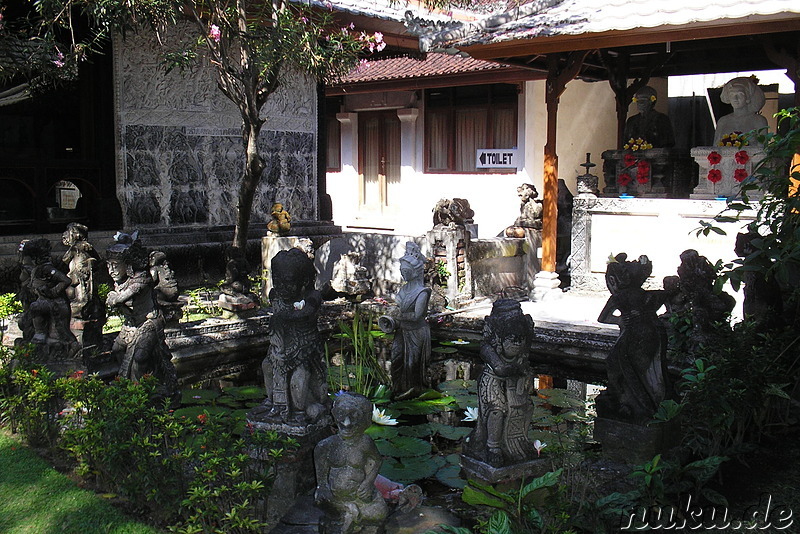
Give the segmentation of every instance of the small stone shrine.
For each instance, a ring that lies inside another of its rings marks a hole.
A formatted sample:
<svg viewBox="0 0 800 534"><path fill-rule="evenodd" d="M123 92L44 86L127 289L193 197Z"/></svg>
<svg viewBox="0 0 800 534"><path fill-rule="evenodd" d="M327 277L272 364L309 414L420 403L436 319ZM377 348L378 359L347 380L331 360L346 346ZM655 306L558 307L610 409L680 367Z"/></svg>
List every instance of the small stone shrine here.
<svg viewBox="0 0 800 534"><path fill-rule="evenodd" d="M62 235L62 242L68 249L61 260L68 266L68 275L71 282L66 291L70 304L71 317L70 328L84 349L92 349L99 352L102 347L102 330L105 320L105 307L98 295L98 271L101 261L99 256L94 248L88 241L88 229L85 225L73 222L68 224L67 228Z"/></svg>
<svg viewBox="0 0 800 534"><path fill-rule="evenodd" d="M434 208L433 222L435 227L427 233L427 238L431 248L434 264L443 264L443 270L447 271L448 275L446 281L446 295L449 305L455 306L458 299L468 299L472 297L472 279L470 265L466 260L471 239L477 236L477 230L473 223L474 212L466 199L455 198L439 200Z"/></svg>
<svg viewBox="0 0 800 534"><path fill-rule="evenodd" d="M322 301L320 292L314 288L316 272L313 263L303 251L293 248L278 252L272 260L271 268L273 287L269 295L272 314L270 324L270 341L267 355L262 364L267 397L261 406L254 408L248 415L248 420L258 428L276 430L291 435L306 435L314 429L326 427L330 422L328 413L329 404L323 343L317 327L317 321Z"/></svg>
<svg viewBox="0 0 800 534"><path fill-rule="evenodd" d="M57 375L64 375L73 371L86 369L82 356L80 343L70 329L71 310L66 291L71 285L71 279L52 264L50 240L43 239L23 240L19 246L20 276L20 288L18 296L23 308L18 323L24 337L15 340L16 345L32 344L34 348L33 360L45 365Z"/></svg>
<svg viewBox="0 0 800 534"><path fill-rule="evenodd" d="M763 158L762 148L753 135L744 135L768 127L766 118L759 114L765 103L765 96L754 80L748 77L737 77L727 82L722 88L721 101L732 106L734 111L718 120L712 147L696 147L691 150L691 155L699 167L698 185L694 189L691 195L693 199L720 199L739 198L741 183L749 177ZM759 200L762 196L761 191L750 191L747 196L752 200Z"/></svg>
<svg viewBox="0 0 800 534"><path fill-rule="evenodd" d="M641 463L668 449L679 436L672 424L647 426L661 403L671 396L671 388L666 369L667 336L664 326L656 314L666 298L664 290L646 290L641 287L650 275L653 267L646 255L634 261L627 261L627 255L621 252L607 265L606 282L611 295L598 318L598 322L619 325L620 333L606 360L609 387L597 397L596 403L598 416L595 423L595 438L602 444L604 455L613 460L634 463ZM613 315L618 310L620 315Z"/></svg>
<svg viewBox="0 0 800 534"><path fill-rule="evenodd" d="M153 375L159 382L157 394L175 406L181 400L175 368L171 361L172 356L165 340L165 319L154 298L154 284L148 265L149 255L138 239L138 231L131 234L117 232L106 253L109 274L114 282L114 289L107 294L106 305L121 312L123 323L110 352L119 364L119 376L135 381L139 380L145 375Z"/></svg>
<svg viewBox="0 0 800 534"><path fill-rule="evenodd" d="M383 531L383 525L388 514L388 506L375 484L382 462L381 456L372 438L364 433L371 423L372 403L362 395L345 392L338 395L333 405L332 413L338 429L338 433L323 440L315 446L314 459L317 483L315 494L315 502L325 513L319 528L320 534L348 534L352 533L375 534Z"/></svg>
<svg viewBox="0 0 800 534"><path fill-rule="evenodd" d="M537 459L536 451L528 436L533 410L531 396L534 392L532 371L529 360L530 347L534 336L534 324L530 315L523 313L518 301L510 299L500 299L494 303L491 314L485 318L480 356L484 363L484 368L478 380L478 422L465 444L461 465L469 478L477 478L492 483L502 480L522 478L528 476L539 476L547 470L545 462Z"/></svg>
<svg viewBox="0 0 800 534"><path fill-rule="evenodd" d="M179 300L180 293L175 275L168 262L166 254L158 250L150 252L149 259L149 271L154 284L154 297L165 318L166 323L170 325L177 325L182 315L182 310L184 303Z"/></svg>
<svg viewBox="0 0 800 534"><path fill-rule="evenodd" d="M230 318L246 316L259 308L260 301L258 296L251 291L252 284L249 278L250 269L243 250L231 245L226 251L227 261L225 271L225 280L220 287L221 291L218 301L218 306L222 309L224 318Z"/></svg>

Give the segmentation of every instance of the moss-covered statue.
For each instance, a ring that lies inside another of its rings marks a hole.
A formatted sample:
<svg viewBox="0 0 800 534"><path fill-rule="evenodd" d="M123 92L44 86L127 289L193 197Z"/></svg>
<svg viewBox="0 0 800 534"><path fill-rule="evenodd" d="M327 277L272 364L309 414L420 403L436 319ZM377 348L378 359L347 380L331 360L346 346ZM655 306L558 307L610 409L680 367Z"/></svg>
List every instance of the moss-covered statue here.
<svg viewBox="0 0 800 534"><path fill-rule="evenodd" d="M109 307L116 308L123 316L123 324L112 348L112 354L119 363L119 376L132 380L139 380L145 375L152 375L159 381L158 396L174 404L179 401L180 393L177 382L176 371L171 361L171 354L166 344L164 331L165 319L156 304L153 293L153 280L148 269L148 251L137 241L138 233L128 234L118 232L114 237L114 243L107 248L107 261L109 274L114 282L114 290L109 292L106 303Z"/></svg>
<svg viewBox="0 0 800 534"><path fill-rule="evenodd" d="M523 313L519 302L509 299L500 299L494 303L491 314L485 318L480 356L485 365L478 382L478 422L465 447L464 454L495 467L500 467L523 462L533 459L535 450L528 436L533 409L531 395L534 391L533 376L529 361L529 353L534 334L534 324L530 315Z"/></svg>

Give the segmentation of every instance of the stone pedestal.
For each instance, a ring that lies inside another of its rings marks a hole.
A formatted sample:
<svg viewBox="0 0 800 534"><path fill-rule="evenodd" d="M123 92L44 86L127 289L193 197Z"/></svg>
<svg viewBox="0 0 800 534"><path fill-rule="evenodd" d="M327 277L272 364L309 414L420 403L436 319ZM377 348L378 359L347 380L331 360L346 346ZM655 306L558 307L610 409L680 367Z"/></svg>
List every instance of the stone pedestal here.
<svg viewBox="0 0 800 534"><path fill-rule="evenodd" d="M693 199L722 199L737 198L741 196L740 192L741 180L749 176L764 156L760 147L696 147L691 150L691 154L699 168L698 183L690 196ZM751 199L760 199L764 195L759 191L750 191L747 196ZM719 163L712 163L718 159Z"/></svg>
<svg viewBox="0 0 800 534"><path fill-rule="evenodd" d="M472 235L464 226L452 225L436 225L427 235L434 261L444 261L450 274L447 283L447 298L452 306L460 299L472 299L472 278L470 266L467 260L468 249Z"/></svg>
<svg viewBox="0 0 800 534"><path fill-rule="evenodd" d="M558 274L554 272L544 271L540 271L535 274L533 285L533 290L531 295L531 299L536 302L550 299L559 298L563 295L560 289L560 280Z"/></svg>
<svg viewBox="0 0 800 534"><path fill-rule="evenodd" d="M656 454L663 454L679 444L681 440L680 427L679 422L675 421L647 426L643 426L606 418L599 417L595 419L594 437L602 446L603 456L613 461L635 465L650 461Z"/></svg>
<svg viewBox="0 0 800 534"><path fill-rule="evenodd" d="M222 312L223 319L240 319L252 316L257 312L259 305L250 298L244 295L232 296L234 295L220 294L218 301L218 305Z"/></svg>
<svg viewBox="0 0 800 534"><path fill-rule="evenodd" d="M466 455L461 455L461 466L467 479L477 479L490 484L494 484L503 481L519 480L525 478L536 478L541 476L550 471L551 463L547 460L538 458L526 462L500 467L495 467L489 464Z"/></svg>
<svg viewBox="0 0 800 534"><path fill-rule="evenodd" d="M616 196L620 194L626 194L638 197L663 198L687 198L691 190L691 159L686 150L671 148L652 148L654 149L632 151L628 150L609 150L602 153L605 183L604 194L608 196Z"/></svg>

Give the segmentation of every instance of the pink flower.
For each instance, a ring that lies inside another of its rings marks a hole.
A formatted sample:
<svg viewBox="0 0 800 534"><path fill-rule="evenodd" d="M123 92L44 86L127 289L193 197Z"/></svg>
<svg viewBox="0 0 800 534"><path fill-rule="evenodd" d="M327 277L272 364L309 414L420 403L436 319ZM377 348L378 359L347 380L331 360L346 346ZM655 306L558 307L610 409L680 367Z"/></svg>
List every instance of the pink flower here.
<svg viewBox="0 0 800 534"><path fill-rule="evenodd" d="M301 22L304 22L302 23L307 24L309 22L308 18L307 18L303 16L303 17L300 18Z"/></svg>
<svg viewBox="0 0 800 534"><path fill-rule="evenodd" d="M735 153L734 157L737 164L744 165L748 162L750 158L748 153L744 150L742 150Z"/></svg>
<svg viewBox="0 0 800 534"><path fill-rule="evenodd" d="M707 179L711 182L715 184L722 180L722 174L720 170L716 169L711 169L708 173Z"/></svg>
<svg viewBox="0 0 800 534"><path fill-rule="evenodd" d="M734 172L734 178L737 182L741 182L745 180L749 175L749 174L746 169L742 168L737 168Z"/></svg>
<svg viewBox="0 0 800 534"><path fill-rule="evenodd" d="M217 25L213 24L212 24L209 31L209 38L213 40L214 42L219 43L221 38L221 33L220 29Z"/></svg>
<svg viewBox="0 0 800 534"><path fill-rule="evenodd" d="M374 40L376 43L380 43L383 42L383 34L380 32L376 32L373 34Z"/></svg>
<svg viewBox="0 0 800 534"><path fill-rule="evenodd" d="M618 184L621 186L626 186L630 184L632 180L631 174L627 173L623 173L619 175L618 180Z"/></svg>
<svg viewBox="0 0 800 534"><path fill-rule="evenodd" d="M714 151L713 151L708 154L707 158L709 162L711 165L715 165L721 162L722 157L721 156L718 152Z"/></svg>
<svg viewBox="0 0 800 534"><path fill-rule="evenodd" d="M63 67L65 65L64 58L64 54L59 51L55 59L52 61L55 66L59 68Z"/></svg>

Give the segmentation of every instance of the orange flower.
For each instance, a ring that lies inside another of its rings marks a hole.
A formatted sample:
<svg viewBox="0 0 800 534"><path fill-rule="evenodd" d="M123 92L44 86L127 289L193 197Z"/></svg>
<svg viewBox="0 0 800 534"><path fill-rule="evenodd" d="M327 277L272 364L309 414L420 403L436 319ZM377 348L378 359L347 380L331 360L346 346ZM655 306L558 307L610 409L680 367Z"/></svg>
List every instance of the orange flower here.
<svg viewBox="0 0 800 534"><path fill-rule="evenodd" d="M197 418L201 424L205 424L207 422L207 418L208 418L206 414L199 414L197 417Z"/></svg>

